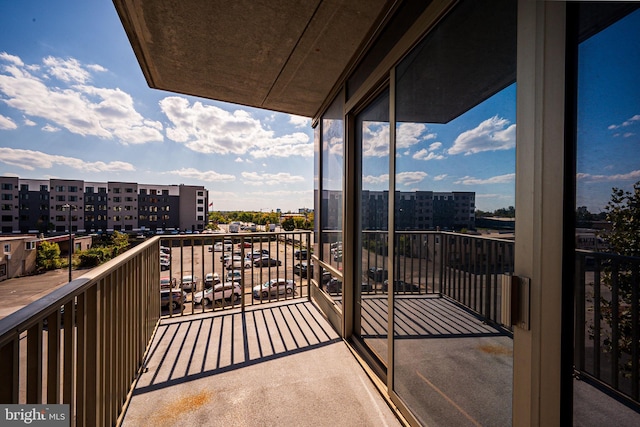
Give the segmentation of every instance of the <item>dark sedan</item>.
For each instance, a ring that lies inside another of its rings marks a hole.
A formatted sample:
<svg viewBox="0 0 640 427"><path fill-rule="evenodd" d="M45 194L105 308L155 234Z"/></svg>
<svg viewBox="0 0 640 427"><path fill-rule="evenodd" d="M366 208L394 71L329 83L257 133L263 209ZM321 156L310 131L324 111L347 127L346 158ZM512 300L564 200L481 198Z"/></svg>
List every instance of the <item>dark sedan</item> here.
<svg viewBox="0 0 640 427"><path fill-rule="evenodd" d="M268 257L264 257L260 259L255 261L254 261L253 265L256 267L280 266L282 261Z"/></svg>

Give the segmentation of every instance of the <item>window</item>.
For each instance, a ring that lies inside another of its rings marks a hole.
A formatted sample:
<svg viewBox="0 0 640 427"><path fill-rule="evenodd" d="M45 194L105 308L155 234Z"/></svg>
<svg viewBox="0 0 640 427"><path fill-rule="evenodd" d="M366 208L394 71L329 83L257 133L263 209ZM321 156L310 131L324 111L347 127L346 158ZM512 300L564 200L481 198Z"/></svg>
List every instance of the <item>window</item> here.
<svg viewBox="0 0 640 427"><path fill-rule="evenodd" d="M169 195L169 191L165 189L166 190L162 190L162 195L166 195L165 196Z"/></svg>
<svg viewBox="0 0 640 427"><path fill-rule="evenodd" d="M122 193L121 192L121 188L117 187L115 188L113 188L113 193L118 194Z"/></svg>
<svg viewBox="0 0 640 427"><path fill-rule="evenodd" d="M140 189L139 192L140 195L145 195L147 194L147 190L145 189Z"/></svg>
<svg viewBox="0 0 640 427"><path fill-rule="evenodd" d="M91 194L94 193L94 187L92 186L88 186L86 187L85 188L85 193Z"/></svg>
<svg viewBox="0 0 640 427"><path fill-rule="evenodd" d="M32 250L36 249L37 243L37 241L29 241L25 242L25 249L28 250Z"/></svg>
<svg viewBox="0 0 640 427"><path fill-rule="evenodd" d="M113 201L117 203L121 202L121 197L113 197Z"/></svg>
<svg viewBox="0 0 640 427"><path fill-rule="evenodd" d="M9 183L2 183L1 188L3 190L9 190L9 191L13 190L13 184Z"/></svg>
<svg viewBox="0 0 640 427"><path fill-rule="evenodd" d="M205 218L201 215L200 215L198 216L197 217L197 221L203 221L204 219Z"/></svg>
<svg viewBox="0 0 640 427"><path fill-rule="evenodd" d="M198 207L197 210L197 212L203 212L204 210L204 208L202 207Z"/></svg>
<svg viewBox="0 0 640 427"><path fill-rule="evenodd" d="M78 196L72 195L71 194L68 198L69 201L73 202L77 202L78 200Z"/></svg>
<svg viewBox="0 0 640 427"><path fill-rule="evenodd" d="M29 198L29 194L27 193L21 193L19 199L22 200L28 200Z"/></svg>
<svg viewBox="0 0 640 427"><path fill-rule="evenodd" d="M29 189L29 188L28 184L21 184L20 186L20 190L23 191L28 191Z"/></svg>
<svg viewBox="0 0 640 427"><path fill-rule="evenodd" d="M132 197L125 197L125 201L128 202L132 202L134 201Z"/></svg>
<svg viewBox="0 0 640 427"><path fill-rule="evenodd" d="M101 193L106 193L107 191L106 187L98 187L98 192Z"/></svg>
<svg viewBox="0 0 640 427"><path fill-rule="evenodd" d="M3 193L1 197L2 200L13 200L13 195L11 194Z"/></svg>
<svg viewBox="0 0 640 427"><path fill-rule="evenodd" d="M66 196L64 195L57 195L55 198L55 200L59 202L63 202L66 201Z"/></svg>
<svg viewBox="0 0 640 427"><path fill-rule="evenodd" d="M133 193L133 188L127 187L125 190L126 193Z"/></svg>
<svg viewBox="0 0 640 427"><path fill-rule="evenodd" d="M62 192L66 191L66 187L64 186L55 186L55 191L58 192Z"/></svg>
<svg viewBox="0 0 640 427"><path fill-rule="evenodd" d="M78 191L78 187L76 186L69 186L68 189L69 192L76 192Z"/></svg>
<svg viewBox="0 0 640 427"><path fill-rule="evenodd" d="M6 211L12 210L13 209L13 205L9 204L2 204L1 210Z"/></svg>
<svg viewBox="0 0 640 427"><path fill-rule="evenodd" d="M204 194L204 192L202 191L198 191L197 194L197 196L202 197Z"/></svg>
<svg viewBox="0 0 640 427"><path fill-rule="evenodd" d="M94 210L94 206L92 205L86 205L85 210L86 211L93 212Z"/></svg>
<svg viewBox="0 0 640 427"><path fill-rule="evenodd" d="M3 223L4 222L9 222L13 221L13 216L11 215L2 215L1 219Z"/></svg>
<svg viewBox="0 0 640 427"><path fill-rule="evenodd" d="M11 253L11 245L10 243L8 244L4 244L4 253Z"/></svg>
<svg viewBox="0 0 640 427"><path fill-rule="evenodd" d="M56 216L55 217L55 221L60 222L67 220L67 217L63 215L58 215Z"/></svg>

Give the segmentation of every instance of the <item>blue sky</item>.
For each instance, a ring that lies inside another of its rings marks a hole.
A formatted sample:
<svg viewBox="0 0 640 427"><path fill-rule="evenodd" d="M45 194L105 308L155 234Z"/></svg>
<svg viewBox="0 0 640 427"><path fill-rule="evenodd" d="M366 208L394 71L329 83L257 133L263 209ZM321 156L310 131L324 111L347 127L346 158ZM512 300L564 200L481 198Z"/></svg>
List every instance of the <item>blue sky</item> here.
<svg viewBox="0 0 640 427"><path fill-rule="evenodd" d="M206 186L215 210L294 210L313 207L313 134L309 119L149 89L111 1L105 0L73 0L57 1L23 0L0 2L0 156L0 174L37 179L54 177L95 181L132 181L147 184L189 184ZM578 205L587 205L592 212L599 212L608 201L613 185L627 189L640 178L638 131L640 127L640 86L636 75L627 70L640 70L640 46L632 45L623 31L638 31L640 21L638 12L581 46L578 179ZM397 158L398 190L476 191L476 206L484 211L515 205L515 85L511 86L446 125L412 123L399 125ZM365 172L363 181L368 189L387 188L388 133L372 124L367 131L364 154L373 169Z"/></svg>
<svg viewBox="0 0 640 427"><path fill-rule="evenodd" d="M111 1L105 0L61 1L21 0L0 2L0 26L3 30L0 39L0 174L36 179L55 178L83 179L87 181L130 181L147 184L179 184L204 185L210 192L214 210L294 210L313 207L313 135L309 119L149 89Z"/></svg>

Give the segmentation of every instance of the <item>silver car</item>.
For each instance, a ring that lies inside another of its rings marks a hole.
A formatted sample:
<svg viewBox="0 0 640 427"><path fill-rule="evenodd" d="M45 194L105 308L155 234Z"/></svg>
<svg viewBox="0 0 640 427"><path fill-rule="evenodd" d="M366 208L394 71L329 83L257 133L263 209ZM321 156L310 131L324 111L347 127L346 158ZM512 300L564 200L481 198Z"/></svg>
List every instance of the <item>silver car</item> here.
<svg viewBox="0 0 640 427"><path fill-rule="evenodd" d="M238 282L225 282L223 283L219 283L208 289L195 293L193 300L194 304L200 304L204 302L205 305L209 305L213 303L221 303L225 302L231 304L232 302L236 302L242 297L242 288Z"/></svg>
<svg viewBox="0 0 640 427"><path fill-rule="evenodd" d="M267 299L275 295L281 294L292 295L295 293L296 285L294 281L292 280L280 278L275 278L277 279L272 279L266 282L261 285L254 286L253 291L253 297L257 299Z"/></svg>

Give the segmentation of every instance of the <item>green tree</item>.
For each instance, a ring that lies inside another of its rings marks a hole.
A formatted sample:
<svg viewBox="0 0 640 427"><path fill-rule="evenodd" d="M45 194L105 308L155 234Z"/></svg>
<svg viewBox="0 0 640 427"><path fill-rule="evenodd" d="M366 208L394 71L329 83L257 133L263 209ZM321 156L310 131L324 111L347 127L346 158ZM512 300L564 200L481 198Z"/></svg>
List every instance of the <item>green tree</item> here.
<svg viewBox="0 0 640 427"><path fill-rule="evenodd" d="M616 343L619 350L619 369L621 374L626 377L631 377L633 360L632 356L633 340L633 318L632 314L633 300L634 274L637 282L638 268L638 258L640 254L640 181L633 184L633 191L627 191L617 188L613 188L611 198L605 209L606 218L611 224L611 230L600 234L612 253L624 256L610 259L603 263L602 282L612 292L603 292L600 298L601 315L605 325L601 325L601 335L603 339L603 348L605 352L612 352ZM590 325L590 336L594 338L594 325ZM618 328L617 333L617 343L614 342L616 336L614 332L616 323ZM618 299L612 298L617 293Z"/></svg>
<svg viewBox="0 0 640 427"><path fill-rule="evenodd" d="M38 248L36 258L36 263L38 270L43 271L59 268L62 266L62 262L60 258L60 249L58 244L53 242L43 241L38 245Z"/></svg>
<svg viewBox="0 0 640 427"><path fill-rule="evenodd" d="M111 238L111 242L113 247L114 253L113 255L116 256L124 252L128 249L129 245L129 239L127 233L122 233L118 231L114 231Z"/></svg>
<svg viewBox="0 0 640 427"><path fill-rule="evenodd" d="M284 230L287 231L293 231L295 228L295 221L290 217L289 217L283 221L281 225Z"/></svg>

